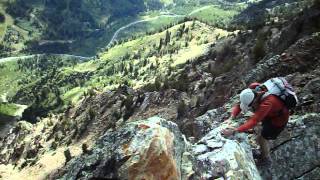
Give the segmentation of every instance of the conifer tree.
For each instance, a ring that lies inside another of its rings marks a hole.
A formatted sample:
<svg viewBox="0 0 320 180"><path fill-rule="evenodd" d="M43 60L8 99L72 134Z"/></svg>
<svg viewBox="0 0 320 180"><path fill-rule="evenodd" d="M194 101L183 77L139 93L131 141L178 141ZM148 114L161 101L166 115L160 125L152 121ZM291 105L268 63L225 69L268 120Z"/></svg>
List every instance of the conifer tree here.
<svg viewBox="0 0 320 180"><path fill-rule="evenodd" d="M158 50L160 50L162 48L163 40L161 37L160 40Z"/></svg>
<svg viewBox="0 0 320 180"><path fill-rule="evenodd" d="M169 42L170 44L170 36L171 36L168 30L166 32L165 40L165 44L166 46Z"/></svg>

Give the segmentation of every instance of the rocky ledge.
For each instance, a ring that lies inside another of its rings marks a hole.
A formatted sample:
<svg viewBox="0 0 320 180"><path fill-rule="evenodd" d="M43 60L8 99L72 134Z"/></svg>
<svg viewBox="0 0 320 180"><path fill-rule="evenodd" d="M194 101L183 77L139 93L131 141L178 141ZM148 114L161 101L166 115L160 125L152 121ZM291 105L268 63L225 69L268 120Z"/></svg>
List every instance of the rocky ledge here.
<svg viewBox="0 0 320 180"><path fill-rule="evenodd" d="M272 142L272 163L271 167L261 167L257 168L253 159L251 150L255 145L252 140L252 135L241 133L231 138L227 139L220 134L221 129L227 126L227 123L221 123L218 127L211 126L206 134L198 141L193 143L188 141L180 131L176 124L158 117L153 117L146 120L137 121L126 124L117 131L113 132L106 132L91 149L84 152L81 156L74 158L68 162L65 168L47 178L76 179L95 179L99 178L110 179L222 179L313 179L319 177L320 153L320 114L308 114L303 116L292 116L286 129L277 140ZM214 122L216 118L210 118L209 114L218 111L212 110L203 116L208 121Z"/></svg>

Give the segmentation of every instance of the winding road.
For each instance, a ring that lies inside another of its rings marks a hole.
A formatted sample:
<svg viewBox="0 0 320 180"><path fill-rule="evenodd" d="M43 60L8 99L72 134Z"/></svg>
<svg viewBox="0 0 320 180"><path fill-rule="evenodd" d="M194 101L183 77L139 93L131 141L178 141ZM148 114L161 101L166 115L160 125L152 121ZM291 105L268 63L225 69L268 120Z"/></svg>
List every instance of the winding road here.
<svg viewBox="0 0 320 180"><path fill-rule="evenodd" d="M165 15L160 15L155 17L142 20L138 20L128 24L118 29L114 34L112 38L108 44L107 47L110 47L112 44L117 38L119 33L124 30L129 28L129 27L133 26L137 24L146 22L156 20L162 17L171 17L169 18L174 17L172 18L181 17L185 17L184 15L170 14L163 14Z"/></svg>
<svg viewBox="0 0 320 180"><path fill-rule="evenodd" d="M150 21L156 20L162 17L176 18L181 17L185 17L190 16L198 12L209 8L213 6L214 5L208 5L195 10L189 13L190 14L182 15L176 14L168 12L161 12L165 14L162 14L158 16L141 20L138 20L128 24L118 29L114 34L112 38L108 44L107 47L110 47L112 44L117 38L120 32L131 27L132 26L142 23Z"/></svg>

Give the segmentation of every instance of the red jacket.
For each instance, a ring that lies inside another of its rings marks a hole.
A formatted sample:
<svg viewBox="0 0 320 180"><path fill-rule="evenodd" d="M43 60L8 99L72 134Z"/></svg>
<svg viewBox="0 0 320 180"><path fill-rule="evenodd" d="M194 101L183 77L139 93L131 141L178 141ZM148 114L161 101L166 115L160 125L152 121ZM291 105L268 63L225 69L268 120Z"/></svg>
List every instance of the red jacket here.
<svg viewBox="0 0 320 180"><path fill-rule="evenodd" d="M237 131L242 132L246 131L253 128L253 127L257 125L257 123L265 120L270 119L273 125L277 127L282 127L288 122L289 116L289 111L282 101L277 97L274 95L269 95L260 102L259 106L252 117L249 118L246 123L245 123L236 129ZM233 108L231 116L235 117L241 112L240 105L237 105Z"/></svg>

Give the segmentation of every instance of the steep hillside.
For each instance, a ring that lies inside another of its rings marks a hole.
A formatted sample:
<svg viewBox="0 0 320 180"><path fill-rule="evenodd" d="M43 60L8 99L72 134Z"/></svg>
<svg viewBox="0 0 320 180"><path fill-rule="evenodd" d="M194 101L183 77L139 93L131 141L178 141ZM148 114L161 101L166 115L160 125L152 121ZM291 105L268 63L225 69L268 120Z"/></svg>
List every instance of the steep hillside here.
<svg viewBox="0 0 320 180"><path fill-rule="evenodd" d="M290 0L276 1L263 0L253 4L245 9L239 8L240 14L230 11L222 16L212 17L214 13L207 11L194 12L207 19L214 19L213 23L186 18L159 31L123 40L106 47L92 59L82 62L77 58L69 59L43 55L39 57L1 63L0 81L7 86L0 88L0 93L7 93L9 103L2 109L10 111L15 108L12 103L29 105L23 114L22 120L14 124L0 140L0 178L7 179L175 179L249 179L317 179L319 175L320 125L320 98L318 90L320 85L320 2L307 0L296 2ZM220 131L231 124L238 125L244 122L249 114L244 115L232 122L225 121L229 116L232 107L238 100L239 92L253 82L262 82L274 76L285 76L295 89L300 101L286 128L277 140L271 142L272 167L256 166L252 154L252 150L258 148L253 134L240 133L228 138L222 136ZM168 8L178 1L160 1ZM263 17L251 15L260 10L264 12ZM228 7L233 1L218 1ZM218 7L209 6L203 10L212 10ZM216 27L215 23L224 25Z"/></svg>
<svg viewBox="0 0 320 180"><path fill-rule="evenodd" d="M119 44L98 55L96 59L84 63L74 64L66 66L62 64L55 68L51 66L51 71L40 75L41 78L31 81L27 81L12 98L13 102L30 105L30 109L25 112L24 118L34 121L37 116L44 116L49 111L60 107L55 106L57 98L62 100L64 105L75 104L87 94L92 91L102 91L114 89L121 85L125 85L136 88L144 87L147 91L158 90L168 87L168 85L173 85L182 90L188 87L177 81L174 77L178 76L180 70L186 63L190 63L195 59L207 53L209 46L217 40L226 36L231 33L221 29L217 29L196 21L188 21L172 27L165 31ZM38 66L44 62L51 63L48 60L36 60ZM26 60L25 63L30 64L34 64L32 60ZM162 80L168 79L166 83L159 83L160 78ZM9 77L14 79L15 77L9 75ZM48 67L44 64L43 67ZM53 96L49 95L53 93Z"/></svg>

